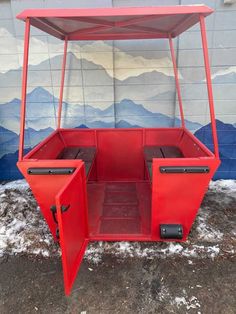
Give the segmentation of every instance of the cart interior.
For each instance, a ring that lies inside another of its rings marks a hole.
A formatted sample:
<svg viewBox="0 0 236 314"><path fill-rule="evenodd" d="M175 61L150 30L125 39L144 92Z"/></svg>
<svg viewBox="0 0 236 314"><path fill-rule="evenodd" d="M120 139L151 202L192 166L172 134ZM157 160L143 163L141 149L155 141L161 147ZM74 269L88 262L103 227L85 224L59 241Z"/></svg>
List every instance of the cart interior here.
<svg viewBox="0 0 236 314"><path fill-rule="evenodd" d="M195 6L156 7L142 8L74 9L37 9L24 11L17 17L26 22L25 31L24 62L23 68L21 122L18 167L29 183L36 199L55 239L61 246L66 295L69 293L88 242L96 240L117 241L125 240L144 241L185 241L187 237L209 183L220 163L219 157L207 44L204 20L212 11L208 6ZM94 129L65 129L61 127L61 118L67 49L67 41L83 40L148 39L151 38L164 38L169 41L178 98L182 127L164 128ZM58 118L58 127L53 133L23 157L24 140L29 42L31 25L65 41L62 68ZM199 22L200 24L204 59L205 63L214 150L214 154L190 132L186 129L179 81L172 39Z"/></svg>
<svg viewBox="0 0 236 314"><path fill-rule="evenodd" d="M147 239L151 234L151 201L152 179L152 164L153 158L164 159L212 157L211 153L203 146L188 132L180 128L168 129L143 129L102 129L90 130L70 129L60 130L28 154L25 158L36 160L82 160L85 165L89 210L89 232L91 237L97 237L101 235L111 236L118 239L125 235L143 236Z"/></svg>

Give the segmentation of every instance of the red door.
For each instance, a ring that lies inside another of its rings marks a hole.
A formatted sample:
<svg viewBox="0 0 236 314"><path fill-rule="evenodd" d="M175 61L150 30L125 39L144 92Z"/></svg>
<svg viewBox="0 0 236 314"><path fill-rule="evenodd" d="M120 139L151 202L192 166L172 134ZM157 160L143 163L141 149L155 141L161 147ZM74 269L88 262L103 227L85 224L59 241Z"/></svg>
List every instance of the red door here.
<svg viewBox="0 0 236 314"><path fill-rule="evenodd" d="M87 207L86 182L84 163L74 172L68 183L64 186L56 196L56 201L59 235L59 240L62 253L62 261L64 281L65 293L66 295L70 294L71 289L75 279L88 243L88 230Z"/></svg>

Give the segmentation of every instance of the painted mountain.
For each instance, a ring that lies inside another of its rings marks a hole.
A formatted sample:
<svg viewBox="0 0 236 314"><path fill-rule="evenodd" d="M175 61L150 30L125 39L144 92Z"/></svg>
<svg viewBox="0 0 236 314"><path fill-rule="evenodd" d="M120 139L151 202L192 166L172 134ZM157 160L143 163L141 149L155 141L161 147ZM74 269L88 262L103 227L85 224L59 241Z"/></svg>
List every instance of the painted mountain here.
<svg viewBox="0 0 236 314"><path fill-rule="evenodd" d="M155 101L155 97L162 93L166 93L167 99L173 102L175 98L175 91L173 75L166 75L161 72L166 71L161 66L158 70L158 59L155 55L156 63L151 60L143 58L142 56L135 58L136 62L140 62L138 69L130 68L128 72L124 67L114 72L110 69L112 65L108 64L105 68L94 60L86 60L86 58L97 55L94 53L92 54L84 53L84 58L79 58L69 51L67 58L67 65L71 70L66 72L65 83L65 100L69 102L78 102L82 99L87 103L91 104L91 101L96 102L98 107L104 101L112 103L114 88L117 90L115 92L118 97L120 102L124 97L135 101L139 99L151 101L153 96L153 101ZM62 55L57 55L34 65L29 65L28 86L34 87L43 86L47 88L50 92L54 91L59 96L60 75ZM18 87L20 90L21 74L21 68L15 70L11 70L5 73L0 73L1 86L6 88L2 93L7 93L9 87ZM19 94L19 90L12 88L12 91L15 97ZM107 60L108 63L113 61L109 53ZM153 62L152 66L145 65L143 62ZM101 61L101 53L97 53L99 60ZM2 95L3 98L9 99L8 95ZM106 52L102 58L106 59ZM125 57L122 52L122 61ZM131 54L126 56L131 59ZM68 86L68 94L66 91ZM166 99L161 97L160 99Z"/></svg>
<svg viewBox="0 0 236 314"><path fill-rule="evenodd" d="M107 128L114 127L121 128L144 127L170 127L180 125L180 120L172 115L174 113L166 114L153 112L140 102L133 99L145 99L149 102L153 102L155 106L163 102L172 102L175 97L175 92L172 87L173 83L173 77L161 73L156 70L124 79L112 78L103 67L87 60L82 60L84 70L84 81L85 89L91 84L99 82L104 85L93 87L84 97L84 105L77 101L63 103L63 127L96 128ZM43 87L35 87L27 96L27 122L25 136L25 145L26 149L35 145L52 132L56 127L56 118L59 100ZM19 122L20 112L20 101L17 97L10 101L0 105L0 179L7 180L21 177L15 166L17 158ZM221 157L222 163L215 178L236 178L235 135L236 125L227 124L217 121ZM46 77L39 75L40 71L48 68L48 60L37 65L29 67L29 79L34 87L44 83L46 87L52 85L50 74ZM210 125L203 126L199 123L186 120L186 126L205 144L212 150ZM81 75L77 72L81 70L81 61L70 52L69 57L70 68L76 69L67 78L67 83L77 89L81 83ZM114 103L108 101L109 105L105 106L102 101L95 104L88 99L103 96L105 84L110 86L115 85L118 96L122 99ZM17 70L0 74L0 78L6 86L16 86L20 79L17 75L21 72ZM213 83L235 82L236 78L235 73L224 75L219 75L214 78ZM61 66L61 55L50 59L52 70L57 71ZM164 82L163 86L168 86L167 90L160 88L154 88L148 83L158 84L159 81ZM58 72L52 75L53 86L58 79ZM191 86L188 86L188 95L192 94ZM123 94L129 98L122 98Z"/></svg>
<svg viewBox="0 0 236 314"><path fill-rule="evenodd" d="M180 124L179 120L160 113L154 113L148 110L142 105L128 99L123 99L122 101L110 106L103 110L89 105L71 104L64 102L63 109L64 125L66 127L92 128L107 127L127 128L138 127L169 127ZM50 123L55 127L56 113L58 100L43 88L39 87L27 95L27 128L25 132L25 144L26 150L34 146L53 131L53 128L49 127ZM220 155L222 163L218 172L215 178L236 178L236 129L233 125L223 123L217 119L217 125L220 148ZM1 125L0 130L0 180L9 180L21 177L15 165L17 160L17 154L19 135L15 132ZM1 124L19 129L19 117L20 99L14 99L6 104L0 105ZM210 125L202 126L197 123L186 121L186 125L190 130L194 130L197 137L212 150L212 145ZM45 128L39 128L41 123Z"/></svg>
<svg viewBox="0 0 236 314"><path fill-rule="evenodd" d="M27 123L27 127L31 127L35 129L46 128L49 126L55 128L55 109L54 98L49 92L44 89L39 87L40 88L35 88L32 92L27 94L27 106L26 111ZM17 133L19 131L20 107L21 100L16 98L11 101L7 103L0 105L0 125Z"/></svg>
<svg viewBox="0 0 236 314"><path fill-rule="evenodd" d="M217 124L217 129L219 145L221 164L214 178L215 179L236 179L236 129L233 125L224 123L222 121L216 120ZM211 126L212 125L208 124L195 132L195 136L204 143L207 147L213 151L213 144L212 137Z"/></svg>
<svg viewBox="0 0 236 314"><path fill-rule="evenodd" d="M23 178L16 165L16 163L18 159L18 151L17 151L13 153L6 154L1 158L0 159L0 180L4 181L5 180L14 180L21 179ZM24 150L24 154L26 154L29 150L30 152L30 148Z"/></svg>
<svg viewBox="0 0 236 314"><path fill-rule="evenodd" d="M18 159L18 153L19 135L0 126L0 180L10 180L22 178L22 177L16 166L16 163ZM54 130L51 128L41 129L37 131L31 128L25 129L25 153L26 153L37 144L49 135Z"/></svg>
<svg viewBox="0 0 236 314"><path fill-rule="evenodd" d="M233 125L224 123L218 120L217 121L217 126L219 143L221 164L214 178L214 179L218 179L227 178L236 179L236 129ZM0 158L0 180L10 180L17 179L22 177L18 170L16 166L18 155L18 151L14 151L16 152L6 154ZM209 124L202 127L195 132L195 136L204 143L207 147L213 151L212 136L211 129L211 125ZM26 131L29 136L37 142L41 138L40 132L44 137L48 135L53 129L49 128L44 130L36 131L30 128ZM4 130L8 136L8 143L12 139L15 143L17 138L18 140L18 135L8 130ZM118 123L117 127L139 127L137 126L133 126L128 123L124 120L122 120ZM97 127L97 124L103 127L104 124L94 123L94 127ZM81 125L77 127L83 128L87 128L87 125ZM25 153L31 149L27 148L25 151ZM1 127L1 132L3 129Z"/></svg>
<svg viewBox="0 0 236 314"><path fill-rule="evenodd" d="M64 102L63 107L64 127L92 128L107 127L127 128L138 127L169 127L180 124L179 120L160 113L153 113L142 106L129 99L123 99L123 100L110 106L103 110L89 105L71 104ZM55 127L56 116L58 100L46 90L41 87L37 87L27 95L27 128L25 132L25 145L26 149L33 147L52 132ZM12 130L19 128L20 100L15 98L10 102L0 105L0 115L1 119L0 136L0 179L5 181L22 177L16 168L17 154L19 135ZM223 123L217 119L217 125L220 149L220 155L222 163L215 178L236 178L236 129L233 125ZM190 130L194 130L197 137L212 150L212 142L210 125L202 126L198 123L186 121L186 125ZM11 127L11 131L6 127ZM39 127L43 124L43 128Z"/></svg>
<svg viewBox="0 0 236 314"><path fill-rule="evenodd" d="M2 127L0 127L0 157L1 157L6 154L14 152L18 149L19 139L19 135ZM33 147L45 138L51 133L52 133L53 129L49 127L49 128L42 129L38 130L38 131L31 128L26 129L25 132L25 147Z"/></svg>
<svg viewBox="0 0 236 314"><path fill-rule="evenodd" d="M129 99L124 99L121 101L109 106L103 110L89 105L63 103L63 110L62 114L64 127L95 128L107 128L114 127L121 128L144 127L170 127L174 125L174 118L160 113L154 113L148 110L141 104L137 104L133 101ZM25 148L28 149L33 147L51 133L55 127L56 119L56 114L58 107L58 99L42 87L38 87L27 94L27 127L25 131ZM21 177L16 167L17 155L19 136L17 133L19 129L20 105L20 100L16 98L9 102L0 105L0 124L2 125L0 128L0 180L9 180ZM189 128L194 130L199 129L202 125L190 121L186 121Z"/></svg>
<svg viewBox="0 0 236 314"><path fill-rule="evenodd" d="M89 127L116 127L123 124L119 121L126 121L130 126L151 127L163 126L168 127L174 126L174 118L167 115L159 113L154 113L146 109L142 104L138 104L129 99L123 99L121 101L111 105L104 109L99 109L88 104L82 105L78 103L74 104L70 104L66 102L63 103L63 109L62 114L64 127L76 127L82 124L84 124ZM56 117L58 106L58 99L55 97L42 87L38 87L27 94L27 110L26 114L27 122L27 127L38 130L50 127L55 128L56 126ZM2 127L16 132L19 130L20 100L16 98L9 102L1 105L0 106L0 123ZM198 123L187 121L188 125L191 130L196 130L202 126ZM161 93L159 97L163 97Z"/></svg>

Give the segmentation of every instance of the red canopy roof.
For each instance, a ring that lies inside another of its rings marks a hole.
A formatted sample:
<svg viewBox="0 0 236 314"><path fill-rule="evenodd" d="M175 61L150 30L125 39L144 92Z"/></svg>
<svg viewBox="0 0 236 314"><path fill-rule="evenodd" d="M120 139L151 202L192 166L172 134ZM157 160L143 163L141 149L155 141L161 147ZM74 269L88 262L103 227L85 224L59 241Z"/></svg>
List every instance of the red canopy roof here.
<svg viewBox="0 0 236 314"><path fill-rule="evenodd" d="M68 40L100 40L131 39L162 38L175 37L195 24L199 22L199 14L206 16L213 12L212 8L202 5L191 5L187 6L148 7L127 7L119 8L115 7L109 8L96 8L80 9L76 8L66 9L33 9L25 10L16 17L22 20L29 18L32 25L58 38L63 39L67 36Z"/></svg>

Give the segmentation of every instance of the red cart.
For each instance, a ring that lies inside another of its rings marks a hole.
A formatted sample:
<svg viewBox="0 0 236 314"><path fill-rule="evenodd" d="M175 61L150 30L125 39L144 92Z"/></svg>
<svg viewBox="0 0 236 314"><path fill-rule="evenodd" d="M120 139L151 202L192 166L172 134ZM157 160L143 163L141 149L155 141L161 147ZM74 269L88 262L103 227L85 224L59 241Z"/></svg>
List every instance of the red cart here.
<svg viewBox="0 0 236 314"><path fill-rule="evenodd" d="M28 182L47 222L55 240L59 242L61 249L65 288L65 293L69 294L85 251L89 241L185 241L188 235L210 181L220 163L219 156L212 90L205 25L205 17L212 13L211 9L203 5L195 6L146 7L132 8L54 9L36 9L23 11L17 17L25 22L25 34L19 153L18 167ZM90 129L61 129L61 117L67 49L67 41L83 40L148 39L150 38L166 38L169 42L173 65L182 126L177 128ZM25 121L28 58L30 29L32 25L64 41L64 53L62 69L58 118L58 127L53 133L23 157ZM204 59L214 148L214 154L186 129L178 76L172 39L199 22L200 24Z"/></svg>

